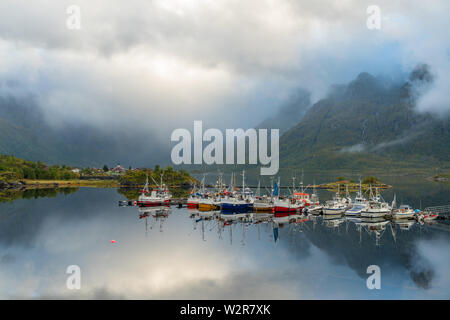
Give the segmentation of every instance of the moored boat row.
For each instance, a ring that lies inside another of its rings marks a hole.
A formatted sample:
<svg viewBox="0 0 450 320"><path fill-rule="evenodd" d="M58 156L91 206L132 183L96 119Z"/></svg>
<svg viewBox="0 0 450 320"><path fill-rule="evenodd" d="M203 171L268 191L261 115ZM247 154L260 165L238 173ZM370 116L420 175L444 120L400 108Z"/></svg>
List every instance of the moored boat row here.
<svg viewBox="0 0 450 320"><path fill-rule="evenodd" d="M351 197L347 189L344 197L338 189L332 199L327 201L322 205L314 188L311 194L307 192L308 187L303 187L303 177L298 191L293 177L292 190L288 187L289 195L280 195L280 178L274 183L272 178L271 190L266 189L268 194L261 196L260 182L255 194L245 183L245 170L242 174L242 184L240 188L235 187L235 177L232 173L230 184L225 185L220 174L214 189L206 189L204 177L198 190L195 185L187 199L187 207L191 209L198 209L202 211L208 211L219 210L224 214L252 212L265 212L276 213L280 217L298 214L322 214L326 216L338 216L343 215L351 217L372 218L386 217L397 220L402 219L414 219L426 221L436 219L438 215L431 212L424 212L412 209L409 205L402 204L397 209L395 196L391 204L387 203L381 196L377 188L369 187L367 199L363 194L361 184L355 198ZM170 205L172 196L164 182L162 176L159 184L154 180L156 187L150 191L148 177L139 197L135 204L140 207L146 207Z"/></svg>

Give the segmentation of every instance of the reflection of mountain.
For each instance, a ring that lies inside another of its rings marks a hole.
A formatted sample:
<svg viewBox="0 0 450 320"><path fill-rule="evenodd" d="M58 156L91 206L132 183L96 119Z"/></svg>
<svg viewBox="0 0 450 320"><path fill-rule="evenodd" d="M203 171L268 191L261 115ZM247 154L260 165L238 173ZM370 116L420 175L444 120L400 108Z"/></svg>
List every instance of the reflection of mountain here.
<svg viewBox="0 0 450 320"><path fill-rule="evenodd" d="M115 195L108 189L82 188L78 191L73 193L65 189L61 189L61 193L55 189L43 190L31 190L27 195L38 199L17 200L12 203L2 203L0 213L0 245L15 245L27 247L33 246L43 226L53 219L58 219L69 225L81 219L90 217L91 213L95 211L103 212L106 217L109 211L104 210L104 202L97 200L101 198L106 202L114 203L116 199Z"/></svg>
<svg viewBox="0 0 450 320"><path fill-rule="evenodd" d="M57 189L34 189L20 190L12 189L0 190L0 202L12 202L19 199L32 199L32 198L36 199L42 197L55 197L59 194L64 194L66 195L75 192L79 190L79 188L59 188Z"/></svg>
<svg viewBox="0 0 450 320"><path fill-rule="evenodd" d="M161 154L165 155L169 152L161 152L162 148L155 139L151 139L151 129L147 129L143 132L133 128L129 124L125 127L110 127L106 125L104 129L99 129L86 125L76 124L72 121L67 121L56 126L50 126L33 99L26 99L20 100L0 96L0 154L12 154L20 158L37 161L38 160L51 164L63 164L86 166L101 166L106 163L110 165L117 164L142 166L164 161ZM143 134L147 139L142 139Z"/></svg>
<svg viewBox="0 0 450 320"><path fill-rule="evenodd" d="M362 73L348 85L336 86L329 95L312 106L298 124L284 134L280 139L280 151L281 165L321 169L347 169L404 167L442 167L450 165L450 118L439 118L415 111L415 101L418 91L426 89L432 79L426 66L419 66L411 75L407 83L395 84L387 84L382 80L367 73Z"/></svg>
<svg viewBox="0 0 450 320"><path fill-rule="evenodd" d="M374 233L368 233L366 229L361 229L361 234L355 223L349 222L340 225L338 229L331 229L327 227L319 221L313 228L311 223L304 231L301 241L310 243L328 254L334 262L341 265L347 265L355 271L361 278L365 279L369 276L366 272L368 266L375 264L379 266L383 270L392 272L400 266L409 270L412 279L420 288L427 288L431 287L434 273L432 267L417 254L417 243L419 232L421 240L431 239L436 236L435 231L430 232L429 229L419 230L419 226L413 226L411 230L400 230L399 226L394 227L395 240L391 230L390 225L387 225L380 241L380 246L375 245L376 240ZM302 259L309 254L310 246L300 246L290 241L284 241L284 245L288 246L290 251Z"/></svg>

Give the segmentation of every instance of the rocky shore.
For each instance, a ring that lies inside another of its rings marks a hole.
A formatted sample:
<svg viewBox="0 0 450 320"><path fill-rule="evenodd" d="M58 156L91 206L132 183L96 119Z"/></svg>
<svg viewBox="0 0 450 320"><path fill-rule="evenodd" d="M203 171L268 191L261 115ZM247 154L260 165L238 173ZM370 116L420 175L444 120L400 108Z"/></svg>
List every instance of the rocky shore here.
<svg viewBox="0 0 450 320"><path fill-rule="evenodd" d="M21 190L26 189L26 183L25 183L21 181L17 181L9 182L0 180L0 190Z"/></svg>

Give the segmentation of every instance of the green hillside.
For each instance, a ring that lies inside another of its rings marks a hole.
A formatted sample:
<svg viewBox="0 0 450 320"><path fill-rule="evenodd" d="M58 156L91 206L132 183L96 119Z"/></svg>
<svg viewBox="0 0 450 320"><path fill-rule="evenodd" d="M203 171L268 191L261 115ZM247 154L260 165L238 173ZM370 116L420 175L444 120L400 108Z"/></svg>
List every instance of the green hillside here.
<svg viewBox="0 0 450 320"><path fill-rule="evenodd" d="M55 179L66 180L78 178L78 174L72 172L70 167L64 165L62 166L55 165L49 166L41 162L34 162L6 155L0 155L0 180L7 181L14 181L22 179Z"/></svg>
<svg viewBox="0 0 450 320"><path fill-rule="evenodd" d="M348 85L336 87L329 96L313 105L299 123L284 134L280 139L280 159L282 167L301 167L320 170L341 169L358 169L377 168L381 169L412 168L448 168L450 164L450 118L438 118L429 114L419 113L414 110L414 88L430 79L422 75L428 71L424 69L420 75L416 70L405 84L387 86L380 80L364 72Z"/></svg>

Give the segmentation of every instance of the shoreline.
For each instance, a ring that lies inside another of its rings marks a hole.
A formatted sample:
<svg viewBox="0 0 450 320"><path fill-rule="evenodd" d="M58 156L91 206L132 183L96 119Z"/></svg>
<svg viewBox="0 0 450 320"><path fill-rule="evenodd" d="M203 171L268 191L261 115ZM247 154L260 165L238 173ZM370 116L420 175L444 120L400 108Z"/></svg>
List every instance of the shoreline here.
<svg viewBox="0 0 450 320"><path fill-rule="evenodd" d="M25 190L38 189L61 188L83 187L100 188L142 188L145 184L120 184L118 180L106 179L83 179L61 180L40 180L22 179L18 181L12 181L8 182L4 181L0 181L0 190ZM168 186L171 188L186 188L186 186L180 185ZM150 185L150 187L155 188L155 185Z"/></svg>
<svg viewBox="0 0 450 320"><path fill-rule="evenodd" d="M0 190L24 190L37 189L60 188L83 187L110 188L116 188L121 187L117 180L83 180L79 179L71 180L38 180L22 179L22 180L11 182L0 181Z"/></svg>

